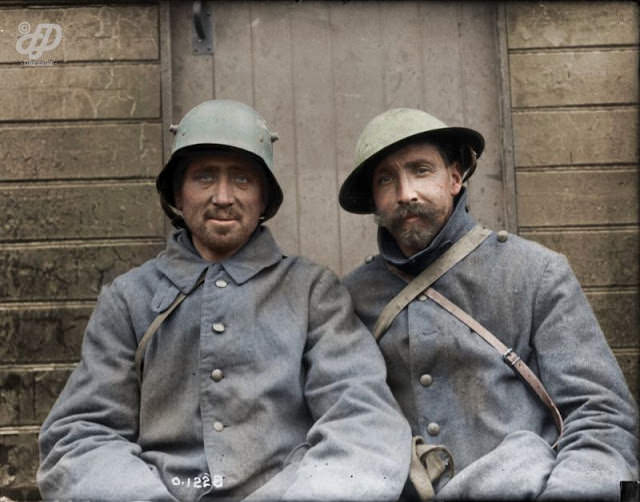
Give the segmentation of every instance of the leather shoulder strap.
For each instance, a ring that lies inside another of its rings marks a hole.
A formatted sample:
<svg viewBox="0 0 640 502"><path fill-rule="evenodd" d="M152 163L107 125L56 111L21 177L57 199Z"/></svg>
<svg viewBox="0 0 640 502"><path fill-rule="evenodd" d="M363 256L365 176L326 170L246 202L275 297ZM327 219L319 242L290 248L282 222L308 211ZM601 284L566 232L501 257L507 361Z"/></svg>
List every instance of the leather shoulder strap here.
<svg viewBox="0 0 640 502"><path fill-rule="evenodd" d="M377 319L374 329L374 336L377 342L381 338L397 315L417 296L439 279L443 275L476 248L491 234L491 230L476 225L416 277L387 304Z"/></svg>
<svg viewBox="0 0 640 502"><path fill-rule="evenodd" d="M549 410L554 420L558 433L558 440L553 444L552 448L556 447L563 432L563 419L558 409L542 383L532 370L528 366L511 348L509 348L477 321L454 303L432 288L428 288L425 292L426 296L434 301L451 314L457 318L482 338L497 351L501 354L504 362L512 367L512 368L534 392L542 402Z"/></svg>
<svg viewBox="0 0 640 502"><path fill-rule="evenodd" d="M138 345L135 355L135 364L138 383L141 384L142 380L142 373L145 350L148 343L160 326L181 303L187 296L197 289L204 282L207 269L205 268L193 289L186 294L181 292L168 308L162 312L154 319L145 332Z"/></svg>

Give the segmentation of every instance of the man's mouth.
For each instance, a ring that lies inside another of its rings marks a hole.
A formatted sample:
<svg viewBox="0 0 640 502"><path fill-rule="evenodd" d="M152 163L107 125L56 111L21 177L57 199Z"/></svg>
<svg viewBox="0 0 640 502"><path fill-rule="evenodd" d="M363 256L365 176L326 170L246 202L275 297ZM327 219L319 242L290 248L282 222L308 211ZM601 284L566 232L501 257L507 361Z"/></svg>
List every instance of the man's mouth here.
<svg viewBox="0 0 640 502"><path fill-rule="evenodd" d="M218 212L212 211L208 211L204 213L204 218L221 221L229 221L238 219L238 215L231 211Z"/></svg>

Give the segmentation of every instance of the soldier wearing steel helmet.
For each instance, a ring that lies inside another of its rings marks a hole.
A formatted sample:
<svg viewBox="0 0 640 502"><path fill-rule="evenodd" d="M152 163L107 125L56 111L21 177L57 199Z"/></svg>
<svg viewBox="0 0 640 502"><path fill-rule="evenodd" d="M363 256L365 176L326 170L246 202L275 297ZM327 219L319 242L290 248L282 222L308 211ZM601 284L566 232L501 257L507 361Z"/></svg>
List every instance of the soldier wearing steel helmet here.
<svg viewBox="0 0 640 502"><path fill-rule="evenodd" d="M392 109L373 118L365 127L357 143L355 167L340 189L339 202L346 211L359 214L373 213L378 224L378 254L344 278L360 317L375 334L388 366L388 382L412 428L414 461L403 497L413 499L472 500L618 500L620 480L637 480L637 410L619 367L565 257L542 246L503 231L495 233L478 225L469 211L464 183L472 174L485 146L483 136L473 129L449 126L422 110ZM415 474L415 465L428 474Z"/></svg>
<svg viewBox="0 0 640 502"><path fill-rule="evenodd" d="M169 161L156 180L162 204L176 229L169 237L166 248L159 256L119 277L102 290L84 338L81 361L43 425L39 440L41 455L38 482L44 499L85 500L324 500L397 500L409 467L410 430L386 384L384 361L369 333L354 314L348 293L331 272L302 258L283 256L264 222L276 214L284 196L273 173L272 133L254 109L234 101L213 99L193 108L174 129L176 141Z"/></svg>

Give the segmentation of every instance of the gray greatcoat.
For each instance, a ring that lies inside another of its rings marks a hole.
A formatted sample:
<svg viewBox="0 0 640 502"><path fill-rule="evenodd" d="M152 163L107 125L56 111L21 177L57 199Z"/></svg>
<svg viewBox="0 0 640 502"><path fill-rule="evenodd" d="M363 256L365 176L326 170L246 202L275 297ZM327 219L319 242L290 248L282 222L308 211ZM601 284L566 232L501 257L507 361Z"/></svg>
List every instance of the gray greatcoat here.
<svg viewBox="0 0 640 502"><path fill-rule="evenodd" d="M533 242L511 235L503 242L493 234L473 252L436 282L433 288L454 302L520 355L543 382L565 419L565 431L556 453L550 447L557 435L550 413L489 344L430 299L420 296L399 314L379 343L388 367L388 383L410 423L414 434L450 448L458 474L438 493L439 499L530 499L617 500L620 480L637 479L636 408L614 357L576 279L564 257ZM354 299L357 312L371 330L382 308L407 284L385 267L385 259L415 276L476 223L466 210L466 194L462 194L450 219L428 248L407 260L386 230L379 229L380 254L348 275L344 280Z"/></svg>
<svg viewBox="0 0 640 502"><path fill-rule="evenodd" d="M121 276L102 290L84 338L81 360L42 427L39 440L41 457L38 481L44 499L181 500L241 498L248 495L251 500L396 500L408 471L410 431L387 386L384 361L370 334L356 317L348 293L331 272L301 258L283 256L266 227L259 227L244 248L220 264L207 263L196 253L184 229L173 234L161 255ZM204 269L207 277L163 324L147 346L142 384L139 389L133 362L137 344L152 320L170 305L179 292L190 292Z"/></svg>

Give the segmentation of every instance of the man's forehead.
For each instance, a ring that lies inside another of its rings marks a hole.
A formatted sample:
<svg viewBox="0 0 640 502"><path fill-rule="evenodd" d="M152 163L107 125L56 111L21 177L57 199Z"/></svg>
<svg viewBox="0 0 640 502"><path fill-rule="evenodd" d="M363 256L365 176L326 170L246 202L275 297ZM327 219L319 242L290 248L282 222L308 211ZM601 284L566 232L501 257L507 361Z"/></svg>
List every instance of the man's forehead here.
<svg viewBox="0 0 640 502"><path fill-rule="evenodd" d="M388 167L397 162L405 163L420 160L438 160L443 161L439 148L435 143L426 141L415 141L403 145L382 156L375 166L374 171L383 167Z"/></svg>
<svg viewBox="0 0 640 502"><path fill-rule="evenodd" d="M262 171L260 163L250 153L235 149L219 149L213 148L194 152L190 152L186 159L187 169L195 166L200 167L227 167L244 168Z"/></svg>

